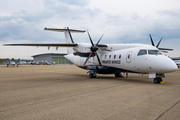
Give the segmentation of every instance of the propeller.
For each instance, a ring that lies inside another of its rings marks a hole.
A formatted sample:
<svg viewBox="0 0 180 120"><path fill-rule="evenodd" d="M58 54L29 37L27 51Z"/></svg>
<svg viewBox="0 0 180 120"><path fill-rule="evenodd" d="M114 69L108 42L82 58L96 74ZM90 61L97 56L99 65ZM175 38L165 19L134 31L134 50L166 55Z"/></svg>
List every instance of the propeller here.
<svg viewBox="0 0 180 120"><path fill-rule="evenodd" d="M90 47L91 53L90 54L84 63L84 65L85 65L91 56L95 56L96 55L100 66L102 67L102 65L99 57L96 51L98 50L98 47L97 47L100 41L104 34L103 34L96 44L94 44L88 31L87 30L89 38L92 46Z"/></svg>
<svg viewBox="0 0 180 120"><path fill-rule="evenodd" d="M149 34L152 45L153 46L154 46L159 49L159 50L165 50L172 51L174 49L163 48L159 48L159 46L163 38L164 37L162 37L156 46L155 45L151 36L151 34ZM163 52L165 51L161 51Z"/></svg>

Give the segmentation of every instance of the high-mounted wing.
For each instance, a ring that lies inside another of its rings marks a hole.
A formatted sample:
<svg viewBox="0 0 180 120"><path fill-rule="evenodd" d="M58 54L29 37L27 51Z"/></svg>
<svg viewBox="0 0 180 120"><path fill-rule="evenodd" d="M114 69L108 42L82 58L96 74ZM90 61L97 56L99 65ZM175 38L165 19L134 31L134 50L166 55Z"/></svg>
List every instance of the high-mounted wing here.
<svg viewBox="0 0 180 120"><path fill-rule="evenodd" d="M59 43L57 44L3 44L3 46L41 46L44 47L42 46L47 47L75 47L79 45L75 43Z"/></svg>
<svg viewBox="0 0 180 120"><path fill-rule="evenodd" d="M79 30L69 29L67 26L67 29L63 29L51 28L44 28L44 30L54 31L59 32L69 31L72 32L82 32L82 33L86 31L84 30Z"/></svg>
<svg viewBox="0 0 180 120"><path fill-rule="evenodd" d="M56 50L58 50L58 47L75 47L79 45L75 43L59 43L57 44L3 44L3 46L37 46L38 47L39 46L44 47L48 47L48 51L50 48L51 47L56 47Z"/></svg>
<svg viewBox="0 0 180 120"><path fill-rule="evenodd" d="M159 48L157 49L162 50L173 51L173 49L165 48Z"/></svg>

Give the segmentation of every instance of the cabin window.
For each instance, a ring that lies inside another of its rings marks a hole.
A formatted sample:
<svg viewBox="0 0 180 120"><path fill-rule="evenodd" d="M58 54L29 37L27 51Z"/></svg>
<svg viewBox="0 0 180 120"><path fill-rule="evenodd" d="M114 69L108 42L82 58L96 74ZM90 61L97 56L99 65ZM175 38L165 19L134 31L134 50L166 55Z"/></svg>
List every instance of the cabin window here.
<svg viewBox="0 0 180 120"><path fill-rule="evenodd" d="M106 58L107 54L106 56L105 54L105 60Z"/></svg>
<svg viewBox="0 0 180 120"><path fill-rule="evenodd" d="M142 55L146 55L147 54L147 50L146 49L142 49L138 52L138 56Z"/></svg>
<svg viewBox="0 0 180 120"><path fill-rule="evenodd" d="M121 55L119 55L119 59L121 59Z"/></svg>
<svg viewBox="0 0 180 120"><path fill-rule="evenodd" d="M111 59L111 55L109 55L109 59Z"/></svg>
<svg viewBox="0 0 180 120"><path fill-rule="evenodd" d="M114 55L114 59L116 59L116 55Z"/></svg>
<svg viewBox="0 0 180 120"><path fill-rule="evenodd" d="M162 53L158 50L148 50L148 54L151 55L162 55Z"/></svg>
<svg viewBox="0 0 180 120"><path fill-rule="evenodd" d="M128 59L130 59L130 53L128 56Z"/></svg>

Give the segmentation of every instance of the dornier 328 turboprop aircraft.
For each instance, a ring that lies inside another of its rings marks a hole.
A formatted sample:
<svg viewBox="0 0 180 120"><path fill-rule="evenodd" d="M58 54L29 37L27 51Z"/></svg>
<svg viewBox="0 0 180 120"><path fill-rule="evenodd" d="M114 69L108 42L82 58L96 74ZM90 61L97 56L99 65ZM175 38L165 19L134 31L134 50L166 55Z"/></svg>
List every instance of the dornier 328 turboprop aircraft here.
<svg viewBox="0 0 180 120"><path fill-rule="evenodd" d="M92 41L91 37L88 31L87 30L90 41L90 43L74 43L74 41L71 35L71 33L76 32L80 32L82 33L86 31L80 30L75 30L67 28L61 29L50 28L46 28L43 30L47 30L59 32L63 32L65 33L65 37L66 43L54 44L4 44L4 46L47 46L48 48L52 47L56 47L56 51L59 47L67 47L67 50L68 54L64 57L66 58L77 66L84 69L88 69L89 77L91 78L95 78L97 73L98 74L115 74L115 77L121 77L121 72L131 72L136 73L149 74L149 78L154 78L154 83L159 83L162 81L161 77L165 77L164 73L172 72L178 69L175 63L168 57L162 54L159 50L165 50L164 52L166 52L166 50L172 50L173 49L159 48L160 41L161 43L162 37L161 39L157 45L158 46L155 46L151 36L150 34L150 38L152 43L152 45L140 44L100 44L100 41L103 36L101 36L101 37L96 44Z"/></svg>

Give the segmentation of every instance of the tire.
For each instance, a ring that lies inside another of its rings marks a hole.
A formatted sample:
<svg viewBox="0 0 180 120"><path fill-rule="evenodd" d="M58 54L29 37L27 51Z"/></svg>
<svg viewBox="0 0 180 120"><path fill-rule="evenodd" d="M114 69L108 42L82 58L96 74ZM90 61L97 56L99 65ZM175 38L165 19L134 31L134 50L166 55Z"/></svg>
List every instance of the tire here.
<svg viewBox="0 0 180 120"><path fill-rule="evenodd" d="M90 73L89 76L89 78L93 78L94 77L92 73Z"/></svg>
<svg viewBox="0 0 180 120"><path fill-rule="evenodd" d="M121 77L121 74L119 73L115 73L115 77Z"/></svg>
<svg viewBox="0 0 180 120"><path fill-rule="evenodd" d="M159 83L163 81L162 80L161 78L157 78L159 79Z"/></svg>
<svg viewBox="0 0 180 120"><path fill-rule="evenodd" d="M153 78L155 79L153 80L155 84L157 84L161 82L159 81L163 79L155 78Z"/></svg>

